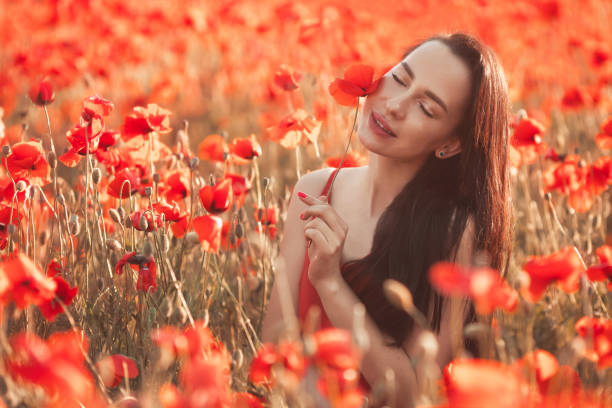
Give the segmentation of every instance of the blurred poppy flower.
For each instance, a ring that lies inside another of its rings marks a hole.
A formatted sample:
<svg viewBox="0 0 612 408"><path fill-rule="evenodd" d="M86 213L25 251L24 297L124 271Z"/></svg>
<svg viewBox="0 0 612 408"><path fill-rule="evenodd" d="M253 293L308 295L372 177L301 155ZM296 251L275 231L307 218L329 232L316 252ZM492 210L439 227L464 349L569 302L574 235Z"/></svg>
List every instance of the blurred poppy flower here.
<svg viewBox="0 0 612 408"><path fill-rule="evenodd" d="M610 116L601 124L600 131L595 137L595 141L598 147L603 150L612 150L612 116Z"/></svg>
<svg viewBox="0 0 612 408"><path fill-rule="evenodd" d="M299 82L301 78L301 73L296 71L287 64L282 64L276 72L275 71L274 80L275 84L286 91L293 91L299 87Z"/></svg>
<svg viewBox="0 0 612 408"><path fill-rule="evenodd" d="M89 147L89 153L92 154L97 150L100 136L104 126L102 118L96 114L93 114L88 122L83 121L79 124L76 125L67 132L66 138L71 147L67 152L59 157L60 161L69 167L75 167L80 161L82 156L86 155Z"/></svg>
<svg viewBox="0 0 612 408"><path fill-rule="evenodd" d="M52 279L44 276L42 272L30 258L21 252L17 255L12 255L7 259L0 263L0 275L4 275L4 293L0 288L0 303L5 305L12 300L18 308L22 309L31 304L38 305L54 298L57 287L56 282Z"/></svg>
<svg viewBox="0 0 612 408"><path fill-rule="evenodd" d="M218 214L227 211L231 205L233 193L232 188L232 183L231 179L224 179L213 186L205 186L200 189L199 194L200 200L207 211L213 214Z"/></svg>
<svg viewBox="0 0 612 408"><path fill-rule="evenodd" d="M353 106L357 105L359 97L366 96L374 92L377 88L381 78L373 80L374 74L374 70L371 66L358 64L348 67L344 74L344 79L336 78L329 86L329 91L339 105L348 106Z"/></svg>
<svg viewBox="0 0 612 408"><path fill-rule="evenodd" d="M190 190L190 184L189 175L186 170L175 170L167 175L161 188L167 201L180 201L189 196Z"/></svg>
<svg viewBox="0 0 612 408"><path fill-rule="evenodd" d="M222 136L217 134L212 134L203 139L198 148L198 155L201 159L219 162L222 162L226 160L226 155L229 154L229 149Z"/></svg>
<svg viewBox="0 0 612 408"><path fill-rule="evenodd" d="M197 234L204 251L217 253L221 243L221 235L223 223L221 218L213 215L203 215L193 219L193 228Z"/></svg>
<svg viewBox="0 0 612 408"><path fill-rule="evenodd" d="M0 249L5 249L8 242L8 225L11 224L18 226L22 216L17 209L4 203L0 203Z"/></svg>
<svg viewBox="0 0 612 408"><path fill-rule="evenodd" d="M234 393L233 398L233 408L263 408L262 402L254 395L250 393L246 392L237 392L239 393Z"/></svg>
<svg viewBox="0 0 612 408"><path fill-rule="evenodd" d="M519 123L514 126L514 130L511 139L511 145L521 154L521 164L530 164L535 162L538 156L546 151L547 147L546 143L542 139L545 129L543 125L534 119L530 118L523 118Z"/></svg>
<svg viewBox="0 0 612 408"><path fill-rule="evenodd" d="M132 225L136 230L141 231L151 232L163 226L163 222L159 214L149 210L139 210L141 211L136 211L129 216ZM146 222L140 221L143 217Z"/></svg>
<svg viewBox="0 0 612 408"><path fill-rule="evenodd" d="M451 262L437 262L429 269L429 279L433 286L440 292L448 296L468 296L474 301L476 311L480 314L491 314L495 308L501 308L512 313L518 305L518 294L500 275L498 271L487 267L470 268Z"/></svg>
<svg viewBox="0 0 612 408"><path fill-rule="evenodd" d="M561 106L566 109L579 109L585 107L590 101L590 97L586 91L582 88L578 86L574 86L566 89L562 97Z"/></svg>
<svg viewBox="0 0 612 408"><path fill-rule="evenodd" d="M592 196L595 196L602 193L607 190L608 186L612 184L612 156L602 156L596 160L593 164L589 166L586 179L586 188Z"/></svg>
<svg viewBox="0 0 612 408"><path fill-rule="evenodd" d="M111 388L118 386L122 381L126 374L128 378L135 378L140 374L137 366L133 359L124 355L119 354L115 354L103 358L95 363L96 367L105 386Z"/></svg>
<svg viewBox="0 0 612 408"><path fill-rule="evenodd" d="M224 175L224 180L231 180L232 189L234 197L236 207L238 208L242 207L245 199L252 186L252 179L254 175L249 179L239 174L229 173L229 172Z"/></svg>
<svg viewBox="0 0 612 408"><path fill-rule="evenodd" d="M359 167L367 165L367 158L357 152L353 151L347 153L343 163L342 162L342 167ZM337 156L333 157L327 158L325 162L328 167L338 168L341 162L342 156Z"/></svg>
<svg viewBox="0 0 612 408"><path fill-rule="evenodd" d="M108 130L101 133L98 146L99 150L106 151L117 143L120 137L120 132L113 130Z"/></svg>
<svg viewBox="0 0 612 408"><path fill-rule="evenodd" d="M538 256L533 256L523 265L523 269L529 276L529 285L522 291L525 298L533 302L537 301L542 295L549 284L553 283L557 283L562 290L568 293L573 293L579 289L580 275L585 269L579 255L574 247L566 247L550 255Z"/></svg>
<svg viewBox="0 0 612 408"><path fill-rule="evenodd" d="M255 157L261 156L262 152L261 147L255 138L255 134L251 134L250 137L241 139L234 139L230 148L231 153L233 154L234 158L238 158L238 164L243 163L247 163Z"/></svg>
<svg viewBox="0 0 612 408"><path fill-rule="evenodd" d="M249 377L253 384L274 386L274 380L271 375L273 366L277 364L285 369L281 374L297 384L303 376L307 365L307 361L303 354L302 346L299 342L286 341L282 341L277 345L270 343L265 343L261 345L255 357L252 361L249 373Z"/></svg>
<svg viewBox="0 0 612 408"><path fill-rule="evenodd" d="M155 261L153 256L147 256L133 252L128 252L118 262L115 268L115 274L119 275L123 273L123 266L128 263L132 266L137 266L138 270L138 278L136 288L145 292L149 290L153 291L157 291L156 276L156 268Z"/></svg>
<svg viewBox="0 0 612 408"><path fill-rule="evenodd" d="M31 101L37 105L42 106L47 105L51 103L55 100L55 95L52 83L47 78L43 78L43 79L36 83L32 85L30 89L28 94Z"/></svg>
<svg viewBox="0 0 612 408"><path fill-rule="evenodd" d="M286 116L275 126L267 128L269 138L273 141L277 142L282 146L288 149L296 147L309 142L316 143L321 129L321 122L317 120L302 109L299 109L294 112Z"/></svg>
<svg viewBox="0 0 612 408"><path fill-rule="evenodd" d="M116 173L110 181L106 192L111 196L117 198L127 198L136 192L140 186L140 178L136 171L126 168L124 168Z"/></svg>
<svg viewBox="0 0 612 408"><path fill-rule="evenodd" d="M602 369L612 367L612 320L607 319L584 316L575 323L575 329L579 336L586 339L592 338L592 348L590 345L585 352L585 357L592 361L597 362L598 368ZM590 344L588 340L586 345Z"/></svg>
<svg viewBox="0 0 612 408"><path fill-rule="evenodd" d="M158 201L160 202L153 203L153 207L154 211L160 214L163 214L166 221L171 221L175 222L186 216L186 214L182 213L176 202L173 201L173 206L164 201Z"/></svg>
<svg viewBox="0 0 612 408"><path fill-rule="evenodd" d="M6 164L11 175L14 179L19 178L27 178L33 184L38 184L43 186L51 182L50 175L50 167L45 157L41 142L33 140L29 142L23 142L17 143L11 147L11 153L6 159Z"/></svg>
<svg viewBox="0 0 612 408"><path fill-rule="evenodd" d="M82 102L83 109L81 115L82 119L87 122L91 121L95 117L105 117L109 115L115 107L112 102L108 100L97 95L94 95L87 98L85 98Z"/></svg>
<svg viewBox="0 0 612 408"><path fill-rule="evenodd" d="M137 136L145 136L153 132L160 134L165 134L171 132L170 123L170 117L171 113L169 110L162 108L156 104L152 103L147 105L147 107L137 106L133 108L133 112L125 118L121 131L123 137L126 141Z"/></svg>
<svg viewBox="0 0 612 408"><path fill-rule="evenodd" d="M591 281L601 281L609 278L608 286L608 290L612 291L612 246L608 245L604 245L596 249L596 253L600 260L600 264L594 265L587 268L586 274Z"/></svg>
<svg viewBox="0 0 612 408"><path fill-rule="evenodd" d="M481 407L513 408L527 404L529 400L529 387L518 371L497 361L480 359L455 359L443 369L443 381L449 406L458 408Z"/></svg>
<svg viewBox="0 0 612 408"><path fill-rule="evenodd" d="M53 321L57 315L64 312L64 307L62 304L67 306L71 304L78 291L78 287L71 287L65 279L57 274L61 271L61 266L56 260L52 260L47 267L47 277L51 277L56 283L56 290L53 298L45 301L38 305L39 308L44 317L49 321ZM57 299L61 300L61 304L56 300Z"/></svg>
<svg viewBox="0 0 612 408"><path fill-rule="evenodd" d="M548 191L556 190L564 194L568 195L568 202L576 211L581 212L587 211L590 207L592 203L592 195L587 184L590 168L579 156L572 154L567 154L562 163L558 163L545 170L542 176L545 190Z"/></svg>

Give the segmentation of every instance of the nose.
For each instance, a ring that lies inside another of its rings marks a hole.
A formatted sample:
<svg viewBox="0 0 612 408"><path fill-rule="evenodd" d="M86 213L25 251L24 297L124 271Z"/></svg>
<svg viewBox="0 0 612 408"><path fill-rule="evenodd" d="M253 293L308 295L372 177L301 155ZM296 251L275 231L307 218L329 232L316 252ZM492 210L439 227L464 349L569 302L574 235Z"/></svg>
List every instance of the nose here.
<svg viewBox="0 0 612 408"><path fill-rule="evenodd" d="M386 102L386 114L396 119L402 119L405 114L405 108L403 105L402 101L406 99L405 96L398 96L394 97L390 97Z"/></svg>

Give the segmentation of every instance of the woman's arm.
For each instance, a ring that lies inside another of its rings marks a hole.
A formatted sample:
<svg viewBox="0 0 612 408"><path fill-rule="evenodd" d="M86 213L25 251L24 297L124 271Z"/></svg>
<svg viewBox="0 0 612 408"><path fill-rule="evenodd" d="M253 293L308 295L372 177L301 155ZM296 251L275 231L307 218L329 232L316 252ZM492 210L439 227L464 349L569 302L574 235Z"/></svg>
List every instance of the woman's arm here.
<svg viewBox="0 0 612 408"><path fill-rule="evenodd" d="M293 324L297 323L297 307L300 277L306 252L306 242L299 214L308 207L296 195L298 191L304 191L313 195L319 194L333 169L328 168L313 171L302 176L295 185L289 202L278 256L274 262L275 268L275 278L263 322L261 337L261 342L276 342L284 327L284 323Z"/></svg>

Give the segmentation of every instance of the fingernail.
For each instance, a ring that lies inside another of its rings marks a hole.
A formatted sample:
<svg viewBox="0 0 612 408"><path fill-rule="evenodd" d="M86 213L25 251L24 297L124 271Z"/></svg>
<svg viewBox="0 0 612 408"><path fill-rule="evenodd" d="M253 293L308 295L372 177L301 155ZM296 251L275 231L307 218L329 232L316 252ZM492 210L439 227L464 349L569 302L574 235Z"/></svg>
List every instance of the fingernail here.
<svg viewBox="0 0 612 408"><path fill-rule="evenodd" d="M299 219L304 219L304 215L302 212L299 217L301 218Z"/></svg>
<svg viewBox="0 0 612 408"><path fill-rule="evenodd" d="M298 196L302 198L308 197L307 196L306 194L302 192L298 192Z"/></svg>

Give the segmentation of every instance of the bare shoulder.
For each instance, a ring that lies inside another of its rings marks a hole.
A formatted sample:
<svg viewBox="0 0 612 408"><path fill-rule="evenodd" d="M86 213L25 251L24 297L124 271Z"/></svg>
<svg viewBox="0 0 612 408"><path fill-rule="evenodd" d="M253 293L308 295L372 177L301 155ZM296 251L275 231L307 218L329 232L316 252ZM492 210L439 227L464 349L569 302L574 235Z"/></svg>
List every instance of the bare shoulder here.
<svg viewBox="0 0 612 408"><path fill-rule="evenodd" d="M323 189L329 177L333 173L334 168L329 167L311 171L303 175L300 178L295 185L294 190L294 194L298 191L302 191L307 194L312 195L318 196Z"/></svg>

